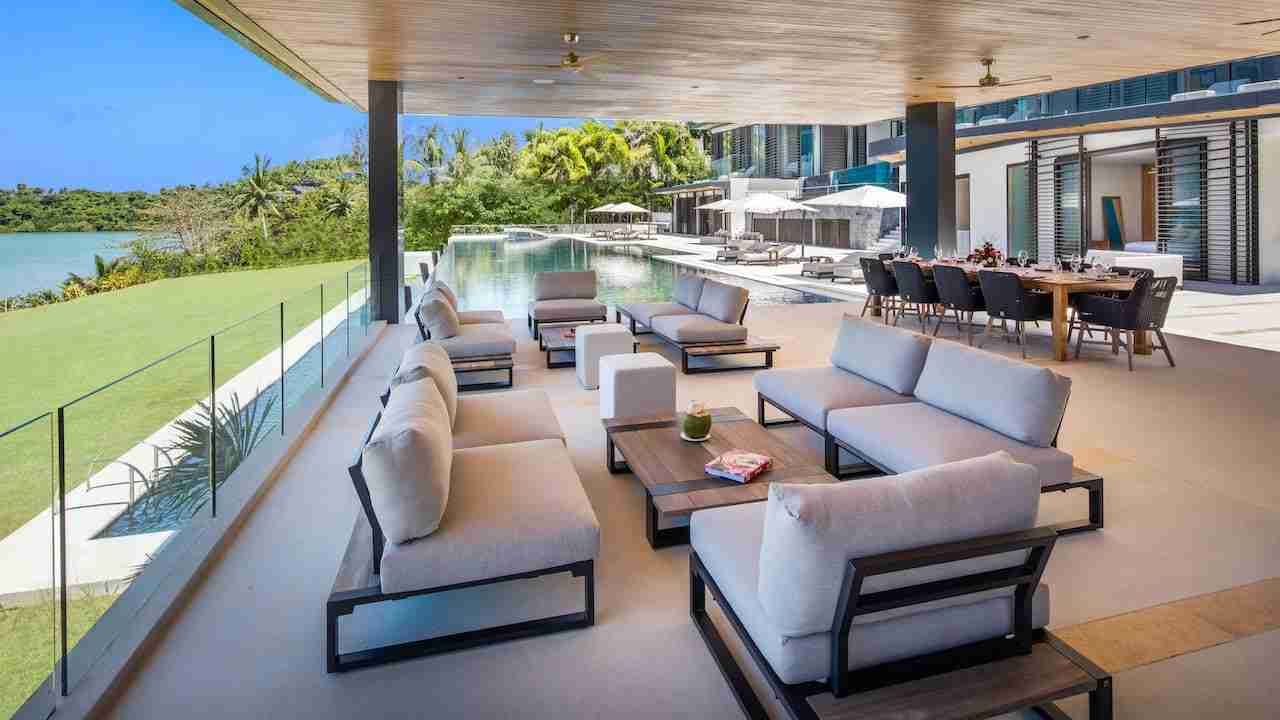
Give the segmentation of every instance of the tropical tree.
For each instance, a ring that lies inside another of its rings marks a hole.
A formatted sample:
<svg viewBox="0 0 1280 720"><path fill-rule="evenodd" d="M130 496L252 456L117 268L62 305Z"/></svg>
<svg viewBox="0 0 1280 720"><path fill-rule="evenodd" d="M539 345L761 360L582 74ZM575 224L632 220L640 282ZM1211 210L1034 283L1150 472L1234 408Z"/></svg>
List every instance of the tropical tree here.
<svg viewBox="0 0 1280 720"><path fill-rule="evenodd" d="M356 200L355 190L349 179L344 177L339 179L333 184L325 189L325 195L322 201L322 211L324 219L344 219L348 217L354 208Z"/></svg>
<svg viewBox="0 0 1280 720"><path fill-rule="evenodd" d="M234 206L251 219L256 219L260 222L264 243L269 241L267 218L269 214L279 215L278 201L279 197L276 181L269 171L271 162L269 158L255 153L253 169L246 166L242 169L244 176L237 191L233 197Z"/></svg>
<svg viewBox="0 0 1280 720"><path fill-rule="evenodd" d="M445 146L442 142L443 129L438 123L434 123L415 138L415 149L418 163L422 166L427 177L428 184L434 184L440 171L444 167L446 154Z"/></svg>
<svg viewBox="0 0 1280 720"><path fill-rule="evenodd" d="M499 136L482 145L479 149L477 154L485 164L502 174L509 175L514 171L518 150L518 142L514 134L509 131L503 131Z"/></svg>
<svg viewBox="0 0 1280 720"><path fill-rule="evenodd" d="M449 163L449 173L453 178L460 179L465 178L472 168L472 157L467 145L469 138L469 129L461 126L449 134L449 139L453 149L453 155Z"/></svg>

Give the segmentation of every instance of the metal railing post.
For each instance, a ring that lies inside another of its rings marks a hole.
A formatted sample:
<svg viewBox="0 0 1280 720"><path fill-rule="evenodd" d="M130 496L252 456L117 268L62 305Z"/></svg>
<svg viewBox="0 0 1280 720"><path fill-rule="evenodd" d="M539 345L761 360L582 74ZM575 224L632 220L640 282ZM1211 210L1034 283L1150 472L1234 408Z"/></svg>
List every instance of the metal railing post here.
<svg viewBox="0 0 1280 720"><path fill-rule="evenodd" d="M344 321L346 349L347 357L351 355L350 342L350 269L344 275L345 280Z"/></svg>
<svg viewBox="0 0 1280 720"><path fill-rule="evenodd" d="M210 393L209 407L210 411L209 450L209 476L211 517L217 517L217 460L218 456L217 435L217 413L218 407L216 397L216 364L215 335L210 335L209 342L209 371Z"/></svg>
<svg viewBox="0 0 1280 720"><path fill-rule="evenodd" d="M320 332L319 339L320 361L320 388L325 387L325 343L324 320L325 313L324 294L324 285L323 281L319 288L320 302L320 313L319 324Z"/></svg>
<svg viewBox="0 0 1280 720"><path fill-rule="evenodd" d="M281 435L285 435L285 417L286 395L285 375L286 371L285 362L285 332L284 328L285 316L285 302L281 301L279 307L279 328L280 350L280 369L281 373L280 382L280 402L281 418L280 423Z"/></svg>
<svg viewBox="0 0 1280 720"><path fill-rule="evenodd" d="M66 519L66 455L64 406L58 408L56 415L57 437L58 497L58 521L59 611L60 624L59 631L60 653L59 674L59 693L65 697L69 695L68 648L68 638L67 623L68 619L67 596Z"/></svg>

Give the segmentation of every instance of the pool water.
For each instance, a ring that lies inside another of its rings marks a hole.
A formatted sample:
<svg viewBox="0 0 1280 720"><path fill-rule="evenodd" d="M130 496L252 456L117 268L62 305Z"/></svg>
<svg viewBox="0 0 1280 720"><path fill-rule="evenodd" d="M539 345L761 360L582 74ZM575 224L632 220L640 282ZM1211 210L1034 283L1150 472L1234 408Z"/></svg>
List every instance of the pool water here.
<svg viewBox="0 0 1280 720"><path fill-rule="evenodd" d="M441 260L440 274L456 292L462 309L500 309L508 318L524 318L533 297L533 278L536 273L546 271L595 270L598 278L598 299L607 305L670 300L677 266L661 257L688 253L643 246L604 246L567 238L552 238L529 240L508 240L501 235L453 238ZM829 298L724 274L684 268L725 283L748 288L752 304L790 304L832 302Z"/></svg>

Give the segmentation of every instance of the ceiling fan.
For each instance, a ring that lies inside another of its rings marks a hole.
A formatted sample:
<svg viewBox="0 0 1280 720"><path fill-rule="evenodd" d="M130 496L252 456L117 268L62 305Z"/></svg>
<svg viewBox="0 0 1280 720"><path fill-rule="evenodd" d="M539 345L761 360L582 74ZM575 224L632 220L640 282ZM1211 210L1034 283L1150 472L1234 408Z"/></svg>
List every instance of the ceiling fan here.
<svg viewBox="0 0 1280 720"><path fill-rule="evenodd" d="M1270 19L1265 19L1235 23L1234 26L1247 26L1280 22L1280 18L1272 18ZM1276 33L1280 33L1280 28L1278 28L1261 33L1261 36L1268 36Z"/></svg>
<svg viewBox="0 0 1280 720"><path fill-rule="evenodd" d="M535 70L561 70L580 75L586 75L590 66L606 56L600 53L587 56L578 55L573 48L581 40L577 32L565 32L562 36L562 40L568 49L557 64L515 64L499 66L505 68Z"/></svg>
<svg viewBox="0 0 1280 720"><path fill-rule="evenodd" d="M977 84L971 85L942 85L936 86L943 89L962 89L1006 87L1047 81L1053 78L1049 75L1044 75L1021 78L1007 81L1003 81L992 73L992 67L995 60L989 57L980 59L980 63L986 68L986 74L979 79Z"/></svg>

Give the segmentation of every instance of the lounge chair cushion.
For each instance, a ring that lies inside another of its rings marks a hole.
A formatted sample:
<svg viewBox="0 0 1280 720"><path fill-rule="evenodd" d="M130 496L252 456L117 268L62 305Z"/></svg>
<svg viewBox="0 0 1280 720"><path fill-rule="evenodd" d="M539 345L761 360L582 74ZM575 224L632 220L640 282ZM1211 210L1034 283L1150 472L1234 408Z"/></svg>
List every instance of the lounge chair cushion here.
<svg viewBox="0 0 1280 720"><path fill-rule="evenodd" d="M432 291L423 298L418 309L419 317L428 334L430 339L442 339L451 338L458 335L461 324L454 308L448 301L443 293L436 291Z"/></svg>
<svg viewBox="0 0 1280 720"><path fill-rule="evenodd" d="M895 403L911 402L914 398L895 392L861 377L832 366L808 368L778 368L757 372L752 379L755 390L780 404L817 429L825 429L828 412L835 409Z"/></svg>
<svg viewBox="0 0 1280 720"><path fill-rule="evenodd" d="M787 683L825 680L830 670L830 618L823 632L794 638L781 634L763 610L757 590L760 579L760 562L767 503L750 503L695 512L691 520L691 545L717 583L725 599L775 672ZM857 669L979 641L1011 632L1012 600L1006 596L890 617L880 614L857 617L850 634L849 669ZM1049 588L1041 584L1033 599L1033 625L1044 627L1049 619Z"/></svg>
<svg viewBox="0 0 1280 720"><path fill-rule="evenodd" d="M529 310L530 316L535 320L552 322L566 320L572 320L600 318L606 316L606 306L592 299L550 299L548 300L537 300L530 303Z"/></svg>
<svg viewBox="0 0 1280 720"><path fill-rule="evenodd" d="M967 418L1024 443L1047 448L1052 444L1065 413L1072 380L1044 368L956 343L933 343L914 394L921 400L943 410Z"/></svg>
<svg viewBox="0 0 1280 720"><path fill-rule="evenodd" d="M442 281L434 280L430 289L434 291L438 291L445 299L456 311L458 307L457 295L447 284Z"/></svg>
<svg viewBox="0 0 1280 720"><path fill-rule="evenodd" d="M738 323L742 320L743 312L747 304L749 294L747 289L711 280L705 279L697 307L698 312L725 323Z"/></svg>
<svg viewBox="0 0 1280 720"><path fill-rule="evenodd" d="M834 410L828 414L827 429L837 438L855 448L868 460L892 472L904 472L963 459L981 456L1001 450L1007 451L1016 461L1037 467L1042 487L1071 481L1073 462L1072 456L1055 448L1025 444L966 419L920 402Z"/></svg>
<svg viewBox="0 0 1280 720"><path fill-rule="evenodd" d="M910 394L914 391L930 350L931 340L927 336L845 314L831 357L832 364L902 394ZM969 378L968 373L953 375L953 383L958 378Z"/></svg>
<svg viewBox="0 0 1280 720"><path fill-rule="evenodd" d="M667 315L695 315L697 311L678 303L639 303L624 305L619 308L621 312L632 318L641 324L649 326L655 317Z"/></svg>
<svg viewBox="0 0 1280 720"><path fill-rule="evenodd" d="M429 377L435 384L441 395L447 409L451 427L456 426L458 407L458 381L448 354L440 345L430 342L422 342L412 346L403 354L400 365L390 384L393 391L400 385Z"/></svg>
<svg viewBox="0 0 1280 720"><path fill-rule="evenodd" d="M536 273L534 279L534 300L571 299L591 299L597 297L596 273L592 271L559 271Z"/></svg>
<svg viewBox="0 0 1280 720"><path fill-rule="evenodd" d="M410 591L528 572L594 559L599 551L599 525L566 449L560 440L544 440L459 450L453 454L452 492L447 513L433 535L407 544L387 544L382 557L380 581L384 593Z"/></svg>
<svg viewBox="0 0 1280 720"><path fill-rule="evenodd" d="M443 339L434 339L430 341L443 347L452 360L457 360L497 355L514 355L516 344L509 326L505 324L490 323L488 324L473 324L460 326L459 332L456 336Z"/></svg>
<svg viewBox="0 0 1280 720"><path fill-rule="evenodd" d="M693 273L676 271L673 289L673 297L676 302L691 310L697 310L704 285L706 281L705 277Z"/></svg>
<svg viewBox="0 0 1280 720"><path fill-rule="evenodd" d="M691 315L672 315L660 316L653 319L650 326L655 332L677 343L727 343L744 341L748 336L747 328L735 323L723 322L698 313Z"/></svg>
<svg viewBox="0 0 1280 720"><path fill-rule="evenodd" d="M456 311L461 324L505 323L506 321L502 311L498 310L473 310L469 311Z"/></svg>
<svg viewBox="0 0 1280 720"><path fill-rule="evenodd" d="M848 559L1027 529L1034 526L1041 491L1035 468L1014 461L1007 453L998 453L890 476L826 485L770 485L760 557L759 601L776 630L786 636L798 637L830 629ZM1026 551L1015 552L866 578L862 592L871 593L973 573L1012 567L1025 561ZM942 601L947 604L973 602L973 596ZM889 613L912 612L919 608L905 608ZM995 591L995 596L1012 592L1008 588Z"/></svg>
<svg viewBox="0 0 1280 720"><path fill-rule="evenodd" d="M390 544L401 543L429 535L437 529L444 514L449 496L452 461L452 432L446 407L439 391L429 378L401 386L393 393L371 438L362 451L362 471L376 518Z"/></svg>
<svg viewBox="0 0 1280 720"><path fill-rule="evenodd" d="M465 396L459 400L457 421L454 427L453 444L456 449L549 439L564 441L565 436L546 393L541 390L513 390L505 392Z"/></svg>

